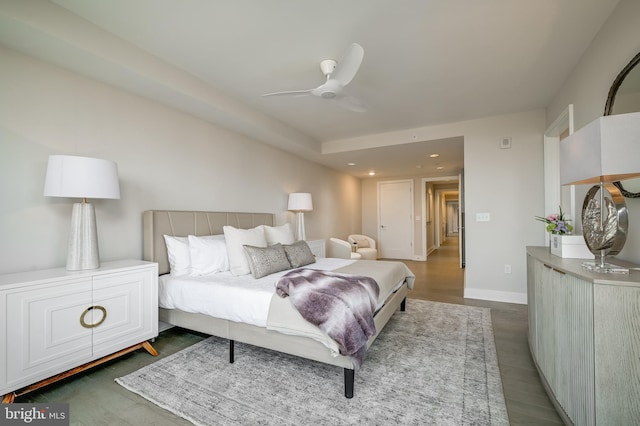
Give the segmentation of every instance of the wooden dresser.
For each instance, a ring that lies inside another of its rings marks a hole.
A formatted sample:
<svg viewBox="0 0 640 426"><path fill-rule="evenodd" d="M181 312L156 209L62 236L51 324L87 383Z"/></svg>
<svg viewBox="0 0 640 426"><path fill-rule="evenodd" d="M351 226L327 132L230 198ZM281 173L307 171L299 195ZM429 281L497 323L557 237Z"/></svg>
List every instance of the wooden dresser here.
<svg viewBox="0 0 640 426"><path fill-rule="evenodd" d="M550 254L548 247L527 247L529 327L529 344L533 358L549 396L567 424L584 425L625 425L640 424L640 271L633 271L629 274L593 274L580 266L584 260L563 258Z"/></svg>

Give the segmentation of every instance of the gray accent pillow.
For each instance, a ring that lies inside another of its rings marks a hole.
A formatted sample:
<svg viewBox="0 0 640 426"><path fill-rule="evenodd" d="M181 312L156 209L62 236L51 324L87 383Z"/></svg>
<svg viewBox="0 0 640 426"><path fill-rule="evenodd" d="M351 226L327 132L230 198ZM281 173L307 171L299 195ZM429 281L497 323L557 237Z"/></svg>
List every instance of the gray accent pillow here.
<svg viewBox="0 0 640 426"><path fill-rule="evenodd" d="M298 268L315 262L316 260L309 246L306 241L299 241L295 243L290 245L284 245L284 249L287 257L291 265L291 268Z"/></svg>
<svg viewBox="0 0 640 426"><path fill-rule="evenodd" d="M243 245L244 249L252 276L257 279L273 273L289 269L292 269L284 249L280 243L264 248L247 245Z"/></svg>

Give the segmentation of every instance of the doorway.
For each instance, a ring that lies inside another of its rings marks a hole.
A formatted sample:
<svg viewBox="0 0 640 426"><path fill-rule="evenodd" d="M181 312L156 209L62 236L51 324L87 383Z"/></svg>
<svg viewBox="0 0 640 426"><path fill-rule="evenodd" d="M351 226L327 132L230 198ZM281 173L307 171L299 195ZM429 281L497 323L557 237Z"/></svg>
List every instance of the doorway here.
<svg viewBox="0 0 640 426"><path fill-rule="evenodd" d="M446 237L457 237L459 232L459 205L458 201L446 201L445 219L446 225Z"/></svg>
<svg viewBox="0 0 640 426"><path fill-rule="evenodd" d="M461 231L463 227L463 220L461 186L461 176L445 176L447 177L427 178L422 178L422 211L423 215L422 226L423 257L419 260L425 260L445 243L448 237L456 237L459 241L455 244L459 248L457 257L461 268L464 267L462 256L463 235Z"/></svg>

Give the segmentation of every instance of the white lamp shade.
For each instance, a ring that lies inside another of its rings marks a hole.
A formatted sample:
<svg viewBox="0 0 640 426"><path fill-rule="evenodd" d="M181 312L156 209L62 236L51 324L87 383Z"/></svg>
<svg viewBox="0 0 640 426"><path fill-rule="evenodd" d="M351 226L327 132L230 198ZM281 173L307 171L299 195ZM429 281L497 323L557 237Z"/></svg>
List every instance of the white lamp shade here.
<svg viewBox="0 0 640 426"><path fill-rule="evenodd" d="M78 198L111 199L120 199L120 193L117 164L109 160L77 156L53 155L49 157L44 190L44 196Z"/></svg>
<svg viewBox="0 0 640 426"><path fill-rule="evenodd" d="M310 193L290 193L288 201L288 211L312 211L313 209L312 198Z"/></svg>
<svg viewBox="0 0 640 426"><path fill-rule="evenodd" d="M640 153L640 112L600 117L561 141L560 146L560 179L562 185L575 184L596 184L601 181L610 182L623 180L640 176L640 160L638 160Z"/></svg>

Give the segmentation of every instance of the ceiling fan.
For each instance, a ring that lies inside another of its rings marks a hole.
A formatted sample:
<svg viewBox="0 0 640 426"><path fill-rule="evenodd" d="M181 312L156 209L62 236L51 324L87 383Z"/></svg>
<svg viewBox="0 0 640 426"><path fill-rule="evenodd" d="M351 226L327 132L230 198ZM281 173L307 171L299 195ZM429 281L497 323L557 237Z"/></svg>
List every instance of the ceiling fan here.
<svg viewBox="0 0 640 426"><path fill-rule="evenodd" d="M333 100L343 107L353 111L360 112L366 111L366 107L364 103L350 95L343 88L350 83L355 76L361 64L364 54L363 47L356 43L352 43L340 61L338 62L332 59L325 59L320 62L320 67L326 78L326 82L313 89L303 90L285 91L265 94L261 96L314 96L329 100Z"/></svg>

